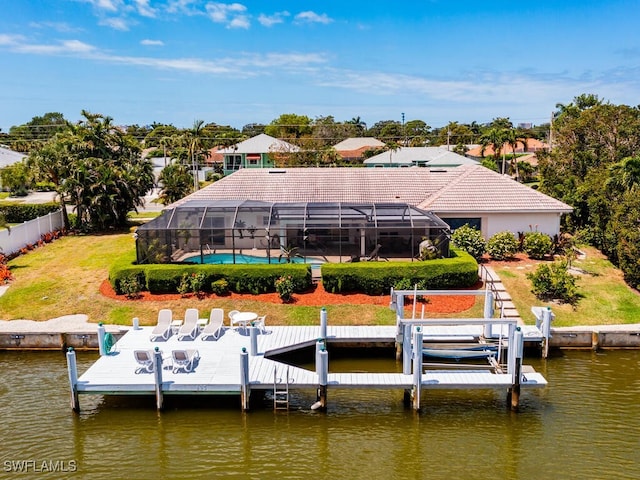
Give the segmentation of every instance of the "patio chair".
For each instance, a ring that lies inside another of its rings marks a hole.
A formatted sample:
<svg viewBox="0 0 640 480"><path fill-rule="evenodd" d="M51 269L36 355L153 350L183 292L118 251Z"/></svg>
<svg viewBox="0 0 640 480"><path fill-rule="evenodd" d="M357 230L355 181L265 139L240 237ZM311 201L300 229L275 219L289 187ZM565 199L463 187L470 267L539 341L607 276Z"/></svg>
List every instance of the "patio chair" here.
<svg viewBox="0 0 640 480"><path fill-rule="evenodd" d="M154 370L153 356L153 352L149 350L134 350L134 357L138 365L135 371L136 374L143 373L152 373Z"/></svg>
<svg viewBox="0 0 640 480"><path fill-rule="evenodd" d="M266 316L267 315L264 315L259 317L251 324L255 327L257 327L262 334L267 334L265 322Z"/></svg>
<svg viewBox="0 0 640 480"><path fill-rule="evenodd" d="M171 323L173 319L172 315L172 311L169 309L161 309L158 314L157 324L152 331L150 337L151 341L161 338L167 340L171 334Z"/></svg>
<svg viewBox="0 0 640 480"><path fill-rule="evenodd" d="M209 322L202 331L201 336L202 341L207 337L212 337L217 340L218 339L223 328L224 318L224 310L220 308L212 308L210 315Z"/></svg>
<svg viewBox="0 0 640 480"><path fill-rule="evenodd" d="M173 369L173 373L177 373L178 371L182 370L187 373L192 372L195 366L195 364L200 358L198 350L192 349L186 350L173 350L172 353Z"/></svg>
<svg viewBox="0 0 640 480"><path fill-rule="evenodd" d="M366 261L373 261L378 260L379 256L379 253L380 249L382 246L381 244L377 244L373 251L366 257Z"/></svg>
<svg viewBox="0 0 640 480"><path fill-rule="evenodd" d="M194 308L188 308L185 313L184 323L181 326L178 332L178 340L183 340L186 336L194 340L198 333L198 326L199 314L198 309Z"/></svg>
<svg viewBox="0 0 640 480"><path fill-rule="evenodd" d="M228 316L230 320L230 326L233 326L233 318L237 313L241 313L237 310L233 310L228 313Z"/></svg>

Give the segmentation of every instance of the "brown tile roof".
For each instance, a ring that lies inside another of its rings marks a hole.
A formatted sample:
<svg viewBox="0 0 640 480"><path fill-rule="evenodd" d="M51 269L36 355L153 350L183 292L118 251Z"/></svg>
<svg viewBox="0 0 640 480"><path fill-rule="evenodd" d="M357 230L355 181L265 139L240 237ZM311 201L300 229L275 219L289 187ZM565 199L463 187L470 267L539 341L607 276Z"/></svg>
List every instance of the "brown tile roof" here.
<svg viewBox="0 0 640 480"><path fill-rule="evenodd" d="M193 200L209 201L214 200L257 200L273 202L320 202L405 203L436 212L449 211L571 211L567 205L497 173L480 166L462 166L440 171L431 171L426 168L301 168L279 169L242 169L182 199L168 208Z"/></svg>
<svg viewBox="0 0 640 480"><path fill-rule="evenodd" d="M542 150L548 150L549 146L548 144L534 138L528 138L527 140L526 151L523 142L518 141L516 145L516 153L535 152ZM467 151L465 155L473 157L482 157L482 146L480 145ZM507 143L505 143L500 150L500 155L504 154L508 155L513 153L513 149L511 145ZM493 146L489 145L484 148L484 157L494 155Z"/></svg>

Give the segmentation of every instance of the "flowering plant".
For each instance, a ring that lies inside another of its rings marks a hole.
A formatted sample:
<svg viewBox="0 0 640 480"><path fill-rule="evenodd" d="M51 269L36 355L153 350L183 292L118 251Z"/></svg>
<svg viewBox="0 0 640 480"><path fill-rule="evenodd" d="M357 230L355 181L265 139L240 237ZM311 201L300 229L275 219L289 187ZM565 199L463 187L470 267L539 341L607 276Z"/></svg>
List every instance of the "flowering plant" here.
<svg viewBox="0 0 640 480"><path fill-rule="evenodd" d="M278 277L275 282L275 287L276 291L279 295L280 299L284 302L290 302L292 299L292 295L294 291L294 284L293 279L290 275Z"/></svg>

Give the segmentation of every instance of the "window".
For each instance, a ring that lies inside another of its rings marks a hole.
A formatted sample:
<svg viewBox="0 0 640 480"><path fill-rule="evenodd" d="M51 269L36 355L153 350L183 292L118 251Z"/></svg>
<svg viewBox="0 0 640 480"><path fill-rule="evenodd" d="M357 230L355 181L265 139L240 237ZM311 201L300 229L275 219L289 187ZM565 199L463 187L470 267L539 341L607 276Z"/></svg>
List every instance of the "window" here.
<svg viewBox="0 0 640 480"><path fill-rule="evenodd" d="M242 156L240 155L225 155L225 170L238 170L241 168L242 160Z"/></svg>

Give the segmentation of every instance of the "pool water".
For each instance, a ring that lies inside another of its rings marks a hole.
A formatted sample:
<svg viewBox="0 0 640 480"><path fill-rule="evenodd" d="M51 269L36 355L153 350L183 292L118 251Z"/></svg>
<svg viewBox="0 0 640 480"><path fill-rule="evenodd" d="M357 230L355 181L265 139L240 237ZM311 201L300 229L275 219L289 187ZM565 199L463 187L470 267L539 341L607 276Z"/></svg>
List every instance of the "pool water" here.
<svg viewBox="0 0 640 480"><path fill-rule="evenodd" d="M283 257L280 262L278 256L272 256L270 260L266 257L256 256L241 254L235 254L235 264L270 264L287 263L287 259ZM208 264L234 264L234 256L230 253L215 253L213 254L207 254L202 256L198 255L190 258L190 260L202 259L201 263ZM323 259L311 257L302 258L298 257L291 258L292 263L305 263L310 264L315 268L319 268L320 264L325 263Z"/></svg>

